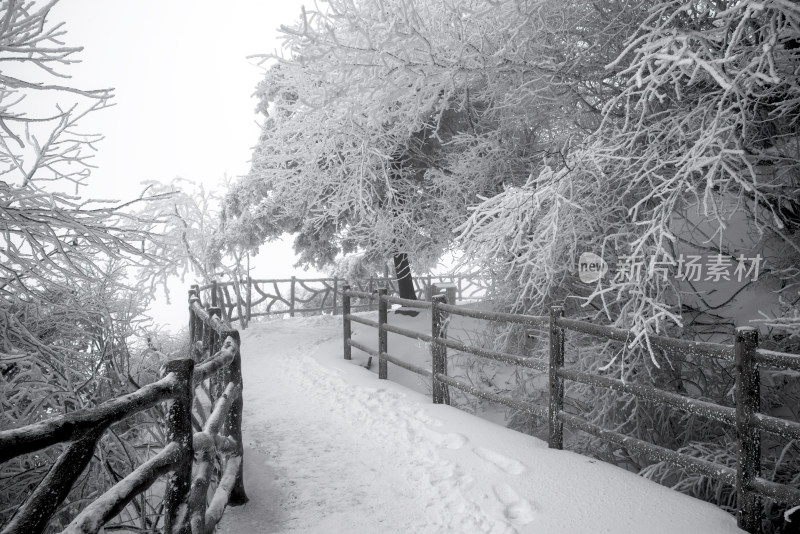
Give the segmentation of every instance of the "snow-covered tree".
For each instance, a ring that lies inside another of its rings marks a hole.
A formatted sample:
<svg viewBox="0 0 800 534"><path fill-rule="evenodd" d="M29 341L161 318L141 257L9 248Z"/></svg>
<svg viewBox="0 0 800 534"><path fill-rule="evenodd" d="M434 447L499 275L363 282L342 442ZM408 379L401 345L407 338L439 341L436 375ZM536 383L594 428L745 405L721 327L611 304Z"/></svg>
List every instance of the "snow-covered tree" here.
<svg viewBox="0 0 800 534"><path fill-rule="evenodd" d="M619 7L615 3L486 1L450 3L414 0L350 2L334 0L306 13L294 28L283 27L289 57L275 57L258 91L265 120L250 174L233 185L225 211L242 243L259 243L285 231L298 233L296 246L303 262L327 265L340 253L359 251L369 261L408 254L414 264L428 267L455 243L453 230L467 218L469 207L502 191L503 184L520 184L549 158L559 159L563 149L597 127L600 105L618 90L602 67L621 50ZM608 10L607 20L597 16L600 8Z"/></svg>
<svg viewBox="0 0 800 534"><path fill-rule="evenodd" d="M719 254L732 275L743 257L763 256L761 287L770 285L796 306L800 241L798 118L800 111L798 68L800 61L800 8L794 2L750 2L654 1L639 29L629 37L625 50L608 66L624 89L602 107L602 126L571 151L564 160L531 175L527 181L483 202L462 228L464 245L520 288L519 301L538 309L559 294L579 294L616 324L632 327L641 336L683 323L687 305L698 311L712 307L692 281L678 278L681 254ZM580 284L575 276L578 259L583 251L592 251L621 266L630 257L642 262L642 276L610 277L592 285Z"/></svg>
<svg viewBox="0 0 800 534"><path fill-rule="evenodd" d="M223 232L222 199L217 190L209 190L200 183L177 177L168 184L147 182L148 202L140 209L139 218L152 218L151 237L145 244L145 252L154 257L169 257L170 261L150 266L140 271L140 277L148 283L153 293L159 285L168 294L167 282L176 276L182 280L190 273L198 280L205 283L222 278L241 281L247 274L245 256L241 247L235 245L227 246L222 242Z"/></svg>
<svg viewBox="0 0 800 534"><path fill-rule="evenodd" d="M78 120L105 107L112 94L111 90L83 90L59 83L67 76L60 70L78 60L74 57L82 48L63 46L64 24L51 24L47 17L55 1L45 4L4 0L0 5L1 24L0 29L0 136L0 233L2 241L0 248L0 290L5 296L37 293L46 280L47 285L62 284L66 276L90 279L96 266L94 258L127 255L141 255L136 244L148 235L138 220L125 215L116 204L82 199L78 194L79 187L86 184L91 166L91 157L101 136L78 131Z"/></svg>
<svg viewBox="0 0 800 534"><path fill-rule="evenodd" d="M101 136L81 133L77 123L88 114L101 111L111 96L111 90L83 90L64 84L68 69L81 49L64 45L64 25L52 23L49 16L54 3L0 0L0 429L21 426L93 405L136 387L146 377L139 355L148 351L132 342L133 337L146 334L144 316L149 296L131 285L130 269L157 261L141 249L152 236L153 219L132 214L130 205L81 198L81 190L89 178L91 157ZM62 510L75 510L84 494L111 484L135 467L138 451L127 441L129 428L116 427L105 435L97 453L103 460L92 463ZM59 447L54 447L17 458L0 466L1 523L6 521L58 457ZM134 423L148 417L143 413Z"/></svg>

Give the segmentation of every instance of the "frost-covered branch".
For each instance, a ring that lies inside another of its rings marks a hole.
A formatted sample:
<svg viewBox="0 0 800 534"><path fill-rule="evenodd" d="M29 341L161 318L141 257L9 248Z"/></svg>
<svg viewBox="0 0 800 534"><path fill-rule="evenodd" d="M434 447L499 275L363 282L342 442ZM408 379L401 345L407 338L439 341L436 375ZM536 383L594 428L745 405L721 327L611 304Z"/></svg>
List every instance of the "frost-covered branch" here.
<svg viewBox="0 0 800 534"><path fill-rule="evenodd" d="M472 1L447 4L407 0L357 3L333 0L317 11L306 11L296 25L283 28L286 54L263 57L272 63L258 91L266 118L250 174L233 185L226 208L228 235L249 247L287 231L299 233L296 246L303 263L330 265L338 254L359 251L369 262L405 250L418 265L429 266L454 245L454 229L466 220L469 207L511 185L518 185L550 158L560 159L562 151L599 124L597 110L616 89L613 77L602 69L622 47L617 20L596 22L595 6L587 2ZM614 14L614 3L602 3Z"/></svg>
<svg viewBox="0 0 800 534"><path fill-rule="evenodd" d="M135 205L153 199L152 194L126 203L82 198L81 193L91 170L91 158L102 136L80 132L79 121L107 106L111 90L86 90L66 84L67 72L81 48L63 45L64 26L50 21L50 10L56 2L28 2L0 0L0 298L0 430L37 422L58 414L96 405L129 389L131 383L144 384L155 376L152 370L160 362L156 352L134 340L148 331L145 313L150 295L131 285L130 270L145 265L158 264L161 260L143 250L158 222L146 214L134 215ZM148 417L142 413L129 429L120 429L101 439L97 451L101 461L93 461L84 473L66 507L75 507L82 493L108 484L118 473L126 474L142 454L117 436L135 433ZM12 481L1 485L0 500L7 504L0 514L3 523L41 479L41 468L52 466L60 451L52 448L3 463L0 477Z"/></svg>
<svg viewBox="0 0 800 534"><path fill-rule="evenodd" d="M511 188L478 206L463 229L462 242L474 258L482 258L524 289L511 299L521 306L538 306L568 293L583 296L587 312L602 310L605 319L633 329L637 339L644 341L647 334L686 325L683 308L704 302L692 287L676 278L680 255L717 253L734 265L739 257L761 255L766 265L762 278L781 281L787 291L797 282L796 260L800 257L800 205L797 201L800 146L796 143L800 121L800 84L797 67L800 63L800 9L795 3L779 1L710 3L671 0L650 2L638 28L608 68L622 84L620 93L604 102L600 127L553 169L536 170L521 188ZM606 279L594 285L581 284L575 276L579 254L590 251L617 265L629 256L643 259L642 277ZM766 281L745 289L737 299L751 298ZM657 268L669 263L668 276L652 276Z"/></svg>

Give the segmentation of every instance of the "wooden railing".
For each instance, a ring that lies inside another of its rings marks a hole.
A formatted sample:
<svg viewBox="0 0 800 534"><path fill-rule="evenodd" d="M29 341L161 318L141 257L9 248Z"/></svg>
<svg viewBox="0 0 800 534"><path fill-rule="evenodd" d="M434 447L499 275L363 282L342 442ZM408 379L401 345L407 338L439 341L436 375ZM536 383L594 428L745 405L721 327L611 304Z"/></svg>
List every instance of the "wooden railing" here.
<svg viewBox="0 0 800 534"><path fill-rule="evenodd" d="M342 303L339 294L346 281L338 278L325 278L305 279L294 277L283 279L253 279L248 277L238 282L215 282L199 287L199 291L212 306L221 308L223 318L230 323L237 321L244 328L252 318L287 314L291 317L300 314L330 313L336 315L341 313ZM431 288L436 284L448 283L453 284L458 301L468 301L486 298L489 283L475 275L428 275L413 277L417 299L429 299ZM370 278L351 285L355 289L370 293L381 287L387 287L389 294L398 294L397 280L393 278ZM371 300L352 302L352 308L356 310L372 310L374 305Z"/></svg>
<svg viewBox="0 0 800 534"><path fill-rule="evenodd" d="M752 533L761 531L761 497L767 497L790 506L800 505L800 489L761 478L761 432L765 431L786 440L800 440L800 423L770 416L760 412L760 365L800 372L800 356L758 349L758 331L749 327L737 328L733 345L699 342L656 336L649 336L649 346L727 360L735 363L735 407L723 406L659 389L565 367L564 351L567 330L620 342L630 341L630 331L564 318L562 307L552 307L549 317L480 311L447 304L445 296L434 296L430 302L401 299L389 295L385 288L373 293L353 290L346 286L342 289L344 358L351 359L353 347L379 359L379 379L388 378L388 362L431 379L433 403L449 403L448 387L540 417L548 422L548 443L551 448L562 449L564 426L581 431L659 462L663 462L735 487L737 494L737 521L740 528ZM564 393L567 380L610 390L681 410L735 427L738 456L735 468L693 457L601 427L577 415L564 411ZM492 360L546 372L549 378L549 403L546 407L489 392L447 375L447 348ZM549 336L549 362L467 345L447 337L448 315L548 328ZM389 332L430 343L432 358L431 369L426 369L402 360L389 353L387 336ZM413 331L387 323L389 304L431 310L431 333ZM351 339L352 321L376 328L378 335L377 350ZM353 314L349 304L353 298L375 300L378 308L378 321Z"/></svg>
<svg viewBox="0 0 800 534"><path fill-rule="evenodd" d="M162 476L171 473L166 479L163 512L163 533L206 534L213 531L227 504L238 505L247 501L243 483L241 425L242 403L242 382L239 332L221 320L219 309L203 309L195 286L190 292L191 358L169 360L162 368L161 379L132 392L87 409L73 412L30 425L0 432L0 463L63 442L69 444L41 481L2 529L2 534L36 534L42 532L94 455L96 445L109 426L162 403L169 403L164 423L168 441L164 447L84 508L62 532L72 534L96 533ZM220 459L221 468L216 489L208 505L207 494L215 457ZM155 532L159 526L157 520L150 529Z"/></svg>

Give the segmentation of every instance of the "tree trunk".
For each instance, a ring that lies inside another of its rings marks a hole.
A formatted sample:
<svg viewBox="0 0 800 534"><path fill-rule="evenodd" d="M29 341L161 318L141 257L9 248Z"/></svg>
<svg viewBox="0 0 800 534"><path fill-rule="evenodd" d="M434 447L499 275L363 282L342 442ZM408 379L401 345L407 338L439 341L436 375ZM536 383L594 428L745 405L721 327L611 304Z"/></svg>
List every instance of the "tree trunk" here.
<svg viewBox="0 0 800 534"><path fill-rule="evenodd" d="M395 270L398 285L399 297L407 299L416 300L416 294L411 273L408 257L406 253L397 253L393 255Z"/></svg>

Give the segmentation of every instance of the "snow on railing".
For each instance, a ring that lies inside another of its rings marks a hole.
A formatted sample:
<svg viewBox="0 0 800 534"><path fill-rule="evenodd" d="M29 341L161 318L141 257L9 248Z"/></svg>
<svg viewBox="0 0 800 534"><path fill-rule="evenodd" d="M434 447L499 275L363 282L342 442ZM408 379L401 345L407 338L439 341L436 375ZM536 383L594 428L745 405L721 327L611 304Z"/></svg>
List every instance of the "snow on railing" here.
<svg viewBox="0 0 800 534"><path fill-rule="evenodd" d="M170 360L163 366L161 380L94 407L73 412L23 427L0 431L0 463L63 442L70 443L39 484L2 529L2 534L37 534L42 532L94 455L97 443L110 425L165 402L170 402L165 422L168 441L161 451L149 459L84 508L62 532L72 534L96 533L161 476L172 473L166 480L163 513L163 533L204 534L212 532L227 504L238 505L248 502L243 484L241 422L242 408L242 382L239 332L221 320L219 308L203 309L196 288L189 291L191 358ZM217 464L221 465L216 491L207 507L206 503L209 481ZM206 416L208 405L214 409Z"/></svg>
<svg viewBox="0 0 800 534"><path fill-rule="evenodd" d="M294 277L283 279L253 279L248 277L239 281L213 282L199 287L199 294L207 294L212 306L221 308L223 318L230 323L237 321L244 329L252 318L288 314L291 318L298 314L311 314L330 313L336 315L341 313L342 305L339 294L346 281L338 278L323 278L305 279ZM458 301L468 301L486 298L489 287L487 281L473 275L429 275L413 277L416 295L421 299L429 299L434 285L452 284ZM353 284L356 289L370 294L380 287L387 287L389 294L398 294L397 280L393 278L370 278ZM372 302L367 299L351 303L353 310L374 310Z"/></svg>
<svg viewBox="0 0 800 534"><path fill-rule="evenodd" d="M367 292L344 286L342 292L344 359L352 359L352 347L379 358L379 379L387 379L389 362L431 379L433 402L449 404L449 387L541 417L548 421L548 443L550 448L563 449L563 429L565 425L658 461L732 485L737 489L737 525L749 532L760 532L761 497L765 496L793 507L800 505L800 492L798 488L761 479L761 430L789 440L800 440L800 423L761 414L759 366L768 366L800 372L800 356L758 349L758 330L748 327L737 328L733 345L690 341L651 335L648 341L651 347L678 350L702 356L724 359L735 363L735 407L728 407L662 390L564 367L564 352L567 330L627 343L631 338L629 332L617 328L563 318L563 307L553 306L549 316L535 316L474 310L448 304L445 295L434 295L429 302L391 297L385 288ZM565 380L610 390L681 410L735 427L738 441L738 455L736 469L690 456L601 427L579 416L564 411ZM549 380L549 405L545 407L489 392L447 375L447 347L492 360L547 372ZM446 338L449 314L492 321L547 327L549 340L549 362L474 347ZM430 343L433 366L429 370L403 361L388 353L388 332ZM431 309L431 333L418 332L388 324L388 308L391 303L418 309ZM351 339L352 321L378 329L378 350ZM350 299L376 301L379 312L377 322L352 313Z"/></svg>

